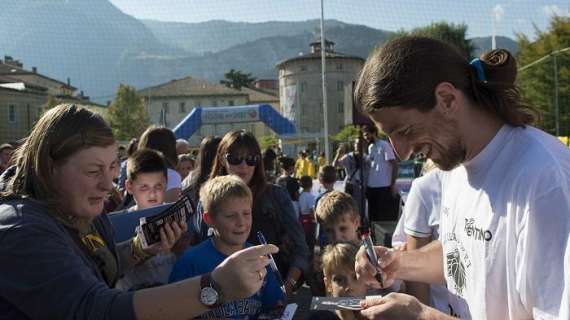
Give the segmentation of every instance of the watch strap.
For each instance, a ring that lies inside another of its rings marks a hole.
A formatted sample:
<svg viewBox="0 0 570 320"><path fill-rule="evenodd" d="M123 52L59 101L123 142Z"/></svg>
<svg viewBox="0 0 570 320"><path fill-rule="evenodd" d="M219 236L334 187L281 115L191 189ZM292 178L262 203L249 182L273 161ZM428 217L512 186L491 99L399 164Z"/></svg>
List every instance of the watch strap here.
<svg viewBox="0 0 570 320"><path fill-rule="evenodd" d="M217 284L213 279L211 276L211 273L206 273L201 276L200 281L200 286L201 290L207 287L211 288L216 291L217 295L217 300L213 305L209 305L203 304L205 305L209 308L214 308L219 307L222 303L221 304L222 298L222 294L221 290Z"/></svg>

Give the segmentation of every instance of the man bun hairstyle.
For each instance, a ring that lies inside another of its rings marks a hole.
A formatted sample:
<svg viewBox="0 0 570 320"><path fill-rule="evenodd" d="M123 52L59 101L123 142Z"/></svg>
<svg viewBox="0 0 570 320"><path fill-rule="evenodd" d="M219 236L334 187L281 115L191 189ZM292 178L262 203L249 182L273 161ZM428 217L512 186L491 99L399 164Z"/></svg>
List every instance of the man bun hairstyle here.
<svg viewBox="0 0 570 320"><path fill-rule="evenodd" d="M515 84L517 72L516 60L507 50L499 49L482 54L478 61L484 74L484 79L478 78L478 67L474 64L470 64L468 58L461 54L457 48L445 42L427 37L408 36L395 39L376 49L368 58L362 70L354 92L354 101L358 108L369 114L381 108L398 106L417 109L421 111L429 111L437 104L434 92L436 86L443 82L449 82L464 93L473 103L484 110L496 115L509 125L522 126L532 123L538 115L533 108L522 101L519 90Z"/></svg>

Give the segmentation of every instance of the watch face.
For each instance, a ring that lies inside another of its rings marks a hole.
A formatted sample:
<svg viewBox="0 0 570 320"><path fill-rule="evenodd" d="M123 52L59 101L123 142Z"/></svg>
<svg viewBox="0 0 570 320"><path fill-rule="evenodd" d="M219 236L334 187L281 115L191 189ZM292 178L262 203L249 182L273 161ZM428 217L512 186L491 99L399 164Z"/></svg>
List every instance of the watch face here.
<svg viewBox="0 0 570 320"><path fill-rule="evenodd" d="M211 306L215 305L218 299L218 293L211 287L205 287L201 289L200 296L200 300L203 304L207 306Z"/></svg>

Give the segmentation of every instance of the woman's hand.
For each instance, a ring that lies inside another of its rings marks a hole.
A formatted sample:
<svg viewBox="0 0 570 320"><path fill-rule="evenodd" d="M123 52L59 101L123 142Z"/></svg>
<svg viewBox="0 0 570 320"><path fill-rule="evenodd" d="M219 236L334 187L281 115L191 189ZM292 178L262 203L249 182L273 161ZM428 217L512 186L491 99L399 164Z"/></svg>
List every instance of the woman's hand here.
<svg viewBox="0 0 570 320"><path fill-rule="evenodd" d="M174 221L166 224L160 228L160 243L154 244L143 250L146 254L151 255L155 255L160 252L169 252L175 244L180 238L188 229L186 221L178 222Z"/></svg>
<svg viewBox="0 0 570 320"><path fill-rule="evenodd" d="M252 295L260 289L267 273L266 267L269 263L268 254L274 254L278 252L278 248L273 245L258 245L241 250L231 255L215 268L211 275L214 281L221 287L224 301L231 301L248 297Z"/></svg>

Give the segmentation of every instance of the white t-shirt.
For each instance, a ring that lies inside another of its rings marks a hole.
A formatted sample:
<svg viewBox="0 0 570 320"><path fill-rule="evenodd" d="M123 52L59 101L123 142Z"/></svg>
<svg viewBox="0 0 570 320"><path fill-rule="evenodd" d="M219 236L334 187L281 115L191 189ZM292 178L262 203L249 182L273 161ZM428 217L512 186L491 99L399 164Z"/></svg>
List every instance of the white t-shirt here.
<svg viewBox="0 0 570 320"><path fill-rule="evenodd" d="M401 245L405 243L407 235L422 238L431 237L431 241L439 239L439 223L441 196L442 178L447 173L438 169L434 169L425 175L414 180L411 187L404 209L397 226L392 241L392 245ZM445 313L460 317L462 319L469 319L469 312L464 303L460 299L449 292L445 286L439 285L430 285L431 305L435 308Z"/></svg>
<svg viewBox="0 0 570 320"><path fill-rule="evenodd" d="M167 186L166 191L177 188L181 188L181 184L182 180L180 174L175 170L168 168L167 171Z"/></svg>
<svg viewBox="0 0 570 320"><path fill-rule="evenodd" d="M564 280L566 284L564 290L562 301L561 310L559 317L559 319L570 319L570 261L570 238L569 236L564 261Z"/></svg>
<svg viewBox="0 0 570 320"><path fill-rule="evenodd" d="M300 215L305 215L313 213L314 205L315 207L315 202L316 196L309 192L302 192L299 197L299 207Z"/></svg>
<svg viewBox="0 0 570 320"><path fill-rule="evenodd" d="M504 125L492 140L476 157L451 171L443 180L440 238L443 245L444 273L449 289L467 301L473 319L552 319L559 316L563 292L570 284L564 282L564 255L566 251L570 229L570 150L555 138L533 127L517 128ZM570 301L562 301L563 306Z"/></svg>
<svg viewBox="0 0 570 320"><path fill-rule="evenodd" d="M395 160L395 155L391 145L387 142L383 140L378 139L368 147L369 154L368 155L370 163L370 169L368 173L368 187L378 188L390 186L392 181L392 165L389 160Z"/></svg>

